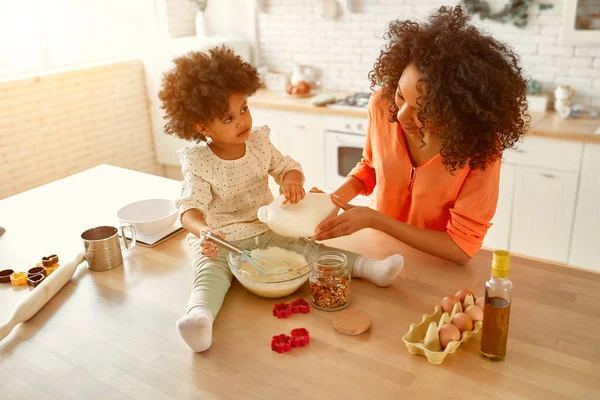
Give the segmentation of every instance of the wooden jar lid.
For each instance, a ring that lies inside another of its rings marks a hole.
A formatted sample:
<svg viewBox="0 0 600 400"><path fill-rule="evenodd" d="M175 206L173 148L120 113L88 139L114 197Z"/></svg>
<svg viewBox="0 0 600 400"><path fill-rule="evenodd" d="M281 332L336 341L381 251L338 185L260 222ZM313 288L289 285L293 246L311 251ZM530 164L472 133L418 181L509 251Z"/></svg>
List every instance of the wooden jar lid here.
<svg viewBox="0 0 600 400"><path fill-rule="evenodd" d="M359 335L366 331L371 327L372 321L370 316L363 311L351 309L347 309L340 312L333 322L335 329L344 334L349 335Z"/></svg>

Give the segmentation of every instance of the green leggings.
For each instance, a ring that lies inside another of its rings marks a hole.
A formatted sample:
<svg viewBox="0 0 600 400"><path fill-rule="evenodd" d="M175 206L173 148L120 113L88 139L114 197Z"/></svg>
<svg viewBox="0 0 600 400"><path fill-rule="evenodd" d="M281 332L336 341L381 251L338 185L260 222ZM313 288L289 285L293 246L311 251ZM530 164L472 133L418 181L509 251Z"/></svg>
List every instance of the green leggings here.
<svg viewBox="0 0 600 400"><path fill-rule="evenodd" d="M233 276L228 265L227 258L229 251L219 248L219 255L215 258L209 258L202 255L201 252L200 240L192 235L188 235L188 242L193 254L194 276L194 282L188 304L187 312L194 307L199 306L207 307L213 314L215 318L223 303L226 294L231 284ZM298 239L278 235L270 230L258 236L261 242L272 246L283 245L293 242ZM358 255L354 253L338 249L332 249L316 243L314 245L319 247L319 251L328 250L334 250L339 251L346 255L350 272ZM256 237L253 237L232 243L243 249L252 247L256 242Z"/></svg>

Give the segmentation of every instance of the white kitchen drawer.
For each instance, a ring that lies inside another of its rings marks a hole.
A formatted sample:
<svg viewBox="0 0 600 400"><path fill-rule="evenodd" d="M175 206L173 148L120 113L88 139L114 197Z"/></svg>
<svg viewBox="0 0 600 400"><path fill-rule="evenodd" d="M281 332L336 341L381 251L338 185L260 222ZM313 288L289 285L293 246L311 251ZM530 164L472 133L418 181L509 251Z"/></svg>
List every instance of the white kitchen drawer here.
<svg viewBox="0 0 600 400"><path fill-rule="evenodd" d="M583 147L583 143L574 141L559 140L528 136L519 144L517 150L507 150L504 154L504 162L508 164L528 166L542 168L547 168L564 171L579 172Z"/></svg>
<svg viewBox="0 0 600 400"><path fill-rule="evenodd" d="M577 192L578 173L563 172L526 167L516 167L515 188L512 217L510 241L510 251L519 254L563 263L567 263L569 252Z"/></svg>

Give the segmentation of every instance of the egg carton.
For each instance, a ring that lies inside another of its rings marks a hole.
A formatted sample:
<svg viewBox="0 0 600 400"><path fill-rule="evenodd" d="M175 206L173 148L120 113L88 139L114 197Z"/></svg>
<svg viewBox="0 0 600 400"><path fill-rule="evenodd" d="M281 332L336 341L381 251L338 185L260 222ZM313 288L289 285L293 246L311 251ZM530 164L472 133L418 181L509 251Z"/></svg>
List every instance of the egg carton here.
<svg viewBox="0 0 600 400"><path fill-rule="evenodd" d="M412 354L421 355L425 356L430 363L438 365L442 363L446 356L455 352L460 345L465 342L472 336L480 331L483 325L482 321L475 322L473 330L462 332L460 340L452 341L442 350L439 338L439 329L446 323L450 323L453 316L458 313L463 312L462 304L456 303L453 308L451 314L445 313L439 305L435 307L434 313L430 314L423 314L422 321L418 324L411 324L408 332L402 338L408 350ZM475 303L472 295L468 295L464 302L465 308Z"/></svg>

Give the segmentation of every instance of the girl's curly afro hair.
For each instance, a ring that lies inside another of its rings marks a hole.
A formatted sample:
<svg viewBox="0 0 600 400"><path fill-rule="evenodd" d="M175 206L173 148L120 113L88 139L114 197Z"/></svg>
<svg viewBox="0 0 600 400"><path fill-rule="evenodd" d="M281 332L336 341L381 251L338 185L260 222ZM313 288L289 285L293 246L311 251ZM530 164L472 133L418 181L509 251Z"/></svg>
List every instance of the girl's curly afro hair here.
<svg viewBox="0 0 600 400"><path fill-rule="evenodd" d="M224 46L212 48L207 52L190 52L174 59L175 67L163 74L162 87L158 95L162 103L161 107L165 112L166 123L164 132L191 141L207 141L204 136L194 130L194 124L202 124L210 122L216 118L221 118L229 112L229 99L232 94L243 94L247 96L253 95L261 86L260 78L257 70L230 49Z"/></svg>
<svg viewBox="0 0 600 400"><path fill-rule="evenodd" d="M382 86L382 97L390 103L390 120L395 123L397 110L394 100L395 92L404 69L413 63L424 76L418 86L420 90L418 118L423 123L427 122L436 136L440 138L442 162L450 171L459 169L467 165L472 169L481 169L501 158L503 149L512 148L526 132L529 120L526 98L526 80L522 77L516 54L508 46L481 32L469 23L470 19L460 7L442 7L422 25L408 20L391 22L384 38L388 41L369 75L372 89L377 86Z"/></svg>

